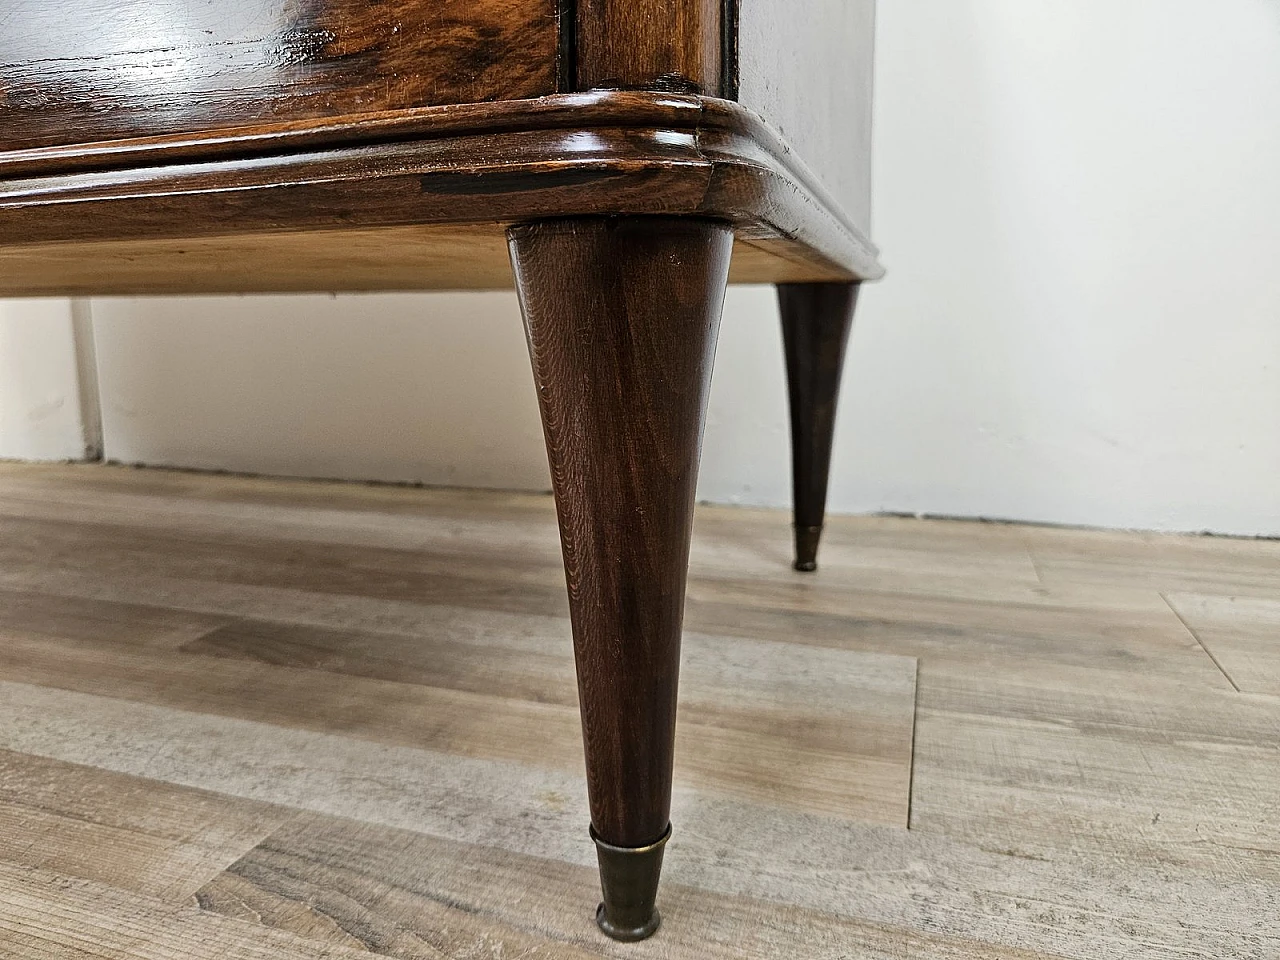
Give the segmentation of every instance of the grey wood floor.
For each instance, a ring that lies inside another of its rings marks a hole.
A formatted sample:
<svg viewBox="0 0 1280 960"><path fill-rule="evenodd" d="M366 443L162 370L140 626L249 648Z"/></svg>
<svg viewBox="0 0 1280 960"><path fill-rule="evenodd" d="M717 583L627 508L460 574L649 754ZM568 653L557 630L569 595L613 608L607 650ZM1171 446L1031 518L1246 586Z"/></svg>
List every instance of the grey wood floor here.
<svg viewBox="0 0 1280 960"><path fill-rule="evenodd" d="M708 507L699 512L687 610L676 793L659 935L635 946L605 941L591 922L597 891L587 820L569 634L552 504L549 497L262 480L116 468L0 465L0 958L228 958L735 958L1017 960L1033 958L1280 958L1280 543L878 518L834 518L816 576L791 573L786 514Z"/></svg>

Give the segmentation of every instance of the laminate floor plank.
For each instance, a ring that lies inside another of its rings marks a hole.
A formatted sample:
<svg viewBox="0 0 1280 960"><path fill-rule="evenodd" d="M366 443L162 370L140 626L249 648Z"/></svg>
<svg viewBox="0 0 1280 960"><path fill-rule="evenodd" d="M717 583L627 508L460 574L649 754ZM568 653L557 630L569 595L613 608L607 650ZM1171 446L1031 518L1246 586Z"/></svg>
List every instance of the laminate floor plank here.
<svg viewBox="0 0 1280 960"><path fill-rule="evenodd" d="M369 954L298 937L285 931L236 921L200 909L193 901L176 905L105 885L42 870L0 863L0 957L4 960L363 960Z"/></svg>
<svg viewBox="0 0 1280 960"><path fill-rule="evenodd" d="M1109 584L1151 588L1163 592L1195 592L1272 597L1280 590L1280 540L1273 540L1042 527L1024 527L1023 537L1045 583Z"/></svg>
<svg viewBox="0 0 1280 960"><path fill-rule="evenodd" d="M547 525L554 522L554 507L549 495L404 488L221 476L210 486L202 475L171 471L101 471L94 477L67 467L32 475L25 467L8 471L0 464L0 515L98 522L125 522L158 529L252 532L262 538L321 540L383 548L404 547L452 553L459 546L467 558L485 557L496 550L548 559ZM922 537L919 522L892 517L857 518L832 517L826 537L833 546L831 567L889 570L902 564L940 576L982 576L1037 583L1038 575L1018 527L937 522ZM790 544L776 550L762 532L787 529L785 514L746 507L699 512L694 543L695 566L754 577L755 569L738 567L735 552L788 564ZM59 490L51 504L49 486Z"/></svg>
<svg viewBox="0 0 1280 960"><path fill-rule="evenodd" d="M719 796L685 785L677 789L672 816L679 827L668 854L666 923L695 931L651 944L652 956L700 956L699 929L718 928L715 915L729 897L745 943L761 946L743 957L1010 957L1267 958L1280 946L1280 932L1264 920L1277 895L1277 883L1258 878L1230 884L1190 867L1063 851L1041 858L983 847L930 831L881 826ZM79 694L6 684L0 702L39 718L12 746L88 761L117 770L321 814L288 824L264 843L309 860L347 861L359 878L336 880L335 898L350 896L352 882L364 886L356 907L379 909L388 887L409 887L413 897L428 895L419 885L435 882L428 898L492 922L494 939L541 922L587 933L583 943L608 956L614 945L589 937L594 884L593 855L581 832L587 807L578 776L531 764L460 757ZM299 932L283 915L298 909L282 903L263 911L259 894L238 886L264 852L257 848L201 892L202 903L247 921L255 914ZM797 931L812 921L808 911L826 915L818 928L833 931L826 954ZM348 940L325 940L334 913L323 907L308 935L349 949ZM559 886L564 867L545 867L526 858L574 865L578 895ZM299 883L325 884L323 865L298 868ZM308 853L305 845L334 843L352 854ZM785 934L774 941L756 936L751 924ZM517 896L501 878L524 877ZM474 878L493 870L492 888ZM0 734L12 727L0 712Z"/></svg>
<svg viewBox="0 0 1280 960"><path fill-rule="evenodd" d="M125 557L165 557L173 573L229 578L257 575L283 587L291 584L317 590L398 591L384 596L409 596L412 574L438 579L450 573L501 579L545 586L559 564L558 541L546 535L555 523L553 512L542 510L518 516L460 518L452 513L367 516L356 511L193 502L176 497L134 496L124 493L62 496L53 502L34 488L18 498L9 486L0 485L0 521L8 563L46 558L55 552L67 562L104 566ZM861 590L914 592L923 581L931 584L930 593L966 598L997 595L1007 585L1010 599L1026 595L1040 583L1028 554L1019 544L987 554L979 544L965 550L918 550L909 538L882 536L831 549L818 580L831 592L856 582ZM778 574L790 564L785 535L779 548L750 523L733 524L715 520L701 522L691 558L692 579L779 589ZM303 572L311 575L306 584L296 579Z"/></svg>
<svg viewBox="0 0 1280 960"><path fill-rule="evenodd" d="M1255 881L1280 882L1280 757L1273 744L1255 746L1172 743L1155 738L1091 734L1048 721L1012 721L922 709L919 716L911 827L1022 856L1048 858L1066 853L1098 857L1121 856L1145 871L1183 865L1225 884Z"/></svg>
<svg viewBox="0 0 1280 960"><path fill-rule="evenodd" d="M92 644L116 644L133 647L153 646L175 648L226 624L229 618L139 603L124 603L36 591L0 590L0 638L19 637L34 639L45 637L80 641Z"/></svg>
<svg viewBox="0 0 1280 960"><path fill-rule="evenodd" d="M540 635L526 619L504 618L496 625L470 626L470 643L455 643L449 668L434 667L440 648L409 652L409 644L393 635L377 658L366 655L377 638L366 637L363 659L356 639L349 673L294 664L264 664L258 656L228 657L182 651L85 650L81 645L13 640L0 648L0 679L148 703L469 756L514 760L532 756L567 772L581 769L581 740L567 623L552 620ZM916 664L908 658L813 649L799 656L792 645L695 636L687 638L678 737L682 778L703 787L745 797L787 796L800 807L905 826L909 792ZM397 649L419 665L400 679L388 679Z"/></svg>
<svg viewBox="0 0 1280 960"><path fill-rule="evenodd" d="M797 579L776 572L768 581L735 580L693 572L689 587L687 627L702 632L915 656L962 657L988 670L994 665L1133 670L1138 659L1143 670L1218 686L1230 684L1156 591L1095 585L1049 587L1002 579L941 578L900 563L891 569ZM166 603L213 615L222 611L201 598L216 592L225 597L235 586L347 598L352 602L422 603L533 615L565 616L566 606L559 560L534 561L511 556L468 561L430 552L257 538L245 533L191 538L118 524L69 523L8 517L0 520L0 587L32 587L128 602L149 602L157 590L167 590ZM555 536L554 519L548 515L543 529L548 541ZM170 589L177 580L187 595L179 600ZM78 579L81 586L60 586Z"/></svg>
<svg viewBox="0 0 1280 960"><path fill-rule="evenodd" d="M160 577L223 584L236 584L384 600L442 604L555 615L567 614L560 563L532 563L511 556L461 564L456 556L410 550L257 538L250 533L191 536L122 524L73 523L0 516L0 568L6 571L5 587L16 582L40 582L41 573L80 574L109 584L116 578Z"/></svg>
<svg viewBox="0 0 1280 960"><path fill-rule="evenodd" d="M0 749L0 862L48 870L62 875L93 880L166 901L181 902L291 817L291 812L272 806Z"/></svg>
<svg viewBox="0 0 1280 960"><path fill-rule="evenodd" d="M720 894L695 886L673 883L663 890L664 935L639 946L607 942L595 932L589 914L565 909L565 904L590 901L598 881L592 868L402 831L311 815L276 833L199 892L198 899L204 909L265 924L325 943L356 946L378 956L409 958L470 956L479 943L490 956L625 957L707 958L788 957L828 960L854 955L872 960L904 957L1007 960L1050 958L1051 954L976 942L939 931L914 931L753 897ZM526 881L531 874L541 879L534 889Z"/></svg>
<svg viewBox="0 0 1280 960"><path fill-rule="evenodd" d="M185 541L198 533L210 538L301 541L371 548L393 562L395 549L418 551L434 557L477 562L524 560L543 566L558 561L558 542L546 538L547 525L554 525L554 508L548 496L504 494L477 511L470 491L418 491L419 501L394 512L332 493L321 498L297 496L296 502L262 501L247 492L244 501L184 495L190 484L156 492L152 483L141 490L64 485L55 501L50 501L42 478L0 473L0 517L103 524L149 532L160 538L177 534ZM915 584L924 573L937 580L1039 583L1035 566L1015 529L980 524L984 534L976 537L963 523L943 524L938 536L923 541L908 521L887 518L845 537L841 518L833 518L829 535L834 546L823 568L835 582L852 573ZM694 576L742 578L773 577L790 563L788 542L760 533L786 529L777 511L735 509L699 515L693 549ZM257 487L298 488L287 481L255 481ZM321 491L343 489L337 485L310 484ZM383 495L405 492L371 487ZM110 539L108 531L95 539Z"/></svg>
<svg viewBox="0 0 1280 960"><path fill-rule="evenodd" d="M0 957L42 960L312 957L622 957L874 960L1269 960L1280 955L1280 612L1277 543L883 517L831 517L817 574L793 574L786 511L700 507L691 564L673 822L661 904L667 924L653 941L623 947L599 937L590 920L596 892L555 513L549 496L296 481L101 467L0 465Z"/></svg>
<svg viewBox="0 0 1280 960"><path fill-rule="evenodd" d="M1166 598L1196 638L1239 690L1280 697L1280 589L1269 597L1218 595L1190 593L1168 593Z"/></svg>

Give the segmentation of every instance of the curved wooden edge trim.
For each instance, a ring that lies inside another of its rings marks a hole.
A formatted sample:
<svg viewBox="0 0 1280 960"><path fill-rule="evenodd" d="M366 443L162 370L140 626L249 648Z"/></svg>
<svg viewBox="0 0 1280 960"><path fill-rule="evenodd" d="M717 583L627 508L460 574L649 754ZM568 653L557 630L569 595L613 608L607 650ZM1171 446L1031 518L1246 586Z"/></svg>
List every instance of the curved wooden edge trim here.
<svg viewBox="0 0 1280 960"><path fill-rule="evenodd" d="M814 173L783 137L759 116L736 102L722 99L703 98L705 120L702 129L707 132L701 141L704 152L711 156L716 153L710 132L746 140L754 150L762 151L772 162L772 171L785 170L791 180L803 186L808 194L853 235L866 255L873 259L878 258L879 250L844 213L843 209ZM729 157L741 161L753 151L739 147L737 152L729 151Z"/></svg>
<svg viewBox="0 0 1280 960"><path fill-rule="evenodd" d="M447 105L349 115L343 117L271 122L179 135L166 135L0 152L0 179L99 170L126 169L222 159L241 159L275 154L490 133L582 127L635 126L695 128L704 109L699 97L622 91L597 91L551 95L542 98Z"/></svg>
<svg viewBox="0 0 1280 960"><path fill-rule="evenodd" d="M876 251L779 135L741 105L713 98L621 91L601 91L528 100L425 108L324 121L294 121L181 137L159 137L0 153L0 246L123 238L226 234L255 230L306 230L436 223L525 220L553 216L677 214L728 220L742 239L777 242L793 258L811 260L852 279L875 280L883 274ZM111 218L99 229L82 205L111 201Z"/></svg>

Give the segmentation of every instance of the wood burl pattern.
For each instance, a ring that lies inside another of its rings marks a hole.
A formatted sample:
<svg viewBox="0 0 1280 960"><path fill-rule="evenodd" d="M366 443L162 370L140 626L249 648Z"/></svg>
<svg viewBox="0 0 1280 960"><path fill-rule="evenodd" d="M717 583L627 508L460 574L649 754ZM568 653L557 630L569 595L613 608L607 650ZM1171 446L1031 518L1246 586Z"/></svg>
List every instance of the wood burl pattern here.
<svg viewBox="0 0 1280 960"><path fill-rule="evenodd" d="M0 150L237 126L274 120L327 117L420 106L533 97L556 92L558 41L555 0L303 0L287 3L234 0L9 0L0 10Z"/></svg>

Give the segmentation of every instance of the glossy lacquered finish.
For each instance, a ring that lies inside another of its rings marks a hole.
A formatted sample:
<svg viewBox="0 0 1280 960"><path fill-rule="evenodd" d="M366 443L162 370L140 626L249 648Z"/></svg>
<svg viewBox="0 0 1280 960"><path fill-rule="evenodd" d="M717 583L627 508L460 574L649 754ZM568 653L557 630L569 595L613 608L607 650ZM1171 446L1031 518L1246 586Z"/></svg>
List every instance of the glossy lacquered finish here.
<svg viewBox="0 0 1280 960"><path fill-rule="evenodd" d="M653 89L722 96L722 66L723 0L680 0L652 3L629 0L576 0L577 89L584 90L603 88Z"/></svg>
<svg viewBox="0 0 1280 960"><path fill-rule="evenodd" d="M489 224L493 238L511 221L569 215L676 214L719 219L732 225L740 242L759 250L755 271L738 275L742 281L872 279L880 274L875 248L840 215L819 184L782 141L734 103L706 98L635 92L601 92L547 97L533 101L436 107L337 121L290 121L227 132L140 139L103 145L36 149L0 155L0 295L82 293L92 289L94 271L117 243L139 244L125 273L97 270L99 292L173 292L171 277L190 277L193 293L206 272L194 271L183 245L158 242L289 233L320 237L332 232L360 232L362 251L377 242L369 231L415 225ZM251 245L264 267L263 276L287 275L286 289L306 287L308 263L315 289L344 288L327 258L308 259L305 243L285 240L277 252ZM417 273L416 289L493 285L471 277L459 285L456 270ZM382 254L391 266L413 253L393 230ZM253 273L233 271L205 282L227 292L238 275L252 291ZM397 288L415 287L403 270Z"/></svg>
<svg viewBox="0 0 1280 960"><path fill-rule="evenodd" d="M688 549L701 436L732 241L727 225L684 218L594 218L548 221L511 229L511 251L541 408L559 514L577 657L593 825L603 840L621 847L654 842L667 828L678 662Z"/></svg>
<svg viewBox="0 0 1280 960"><path fill-rule="evenodd" d="M802 571L816 570L816 557L824 521L838 397L845 355L860 287L857 283L778 284L779 300L789 394L792 447L795 548L795 569Z"/></svg>
<svg viewBox="0 0 1280 960"><path fill-rule="evenodd" d="M228 128L265 121L338 116L439 104L534 97L558 91L558 0L294 0L8 0L0 6L0 149L87 142L159 133Z"/></svg>
<svg viewBox="0 0 1280 960"><path fill-rule="evenodd" d="M655 844L668 829L682 620L696 478L706 405L733 236L726 224L690 218L629 217L555 220L512 228L511 250L542 414L561 533L578 675L592 824L597 837L612 846L634 848Z"/></svg>

